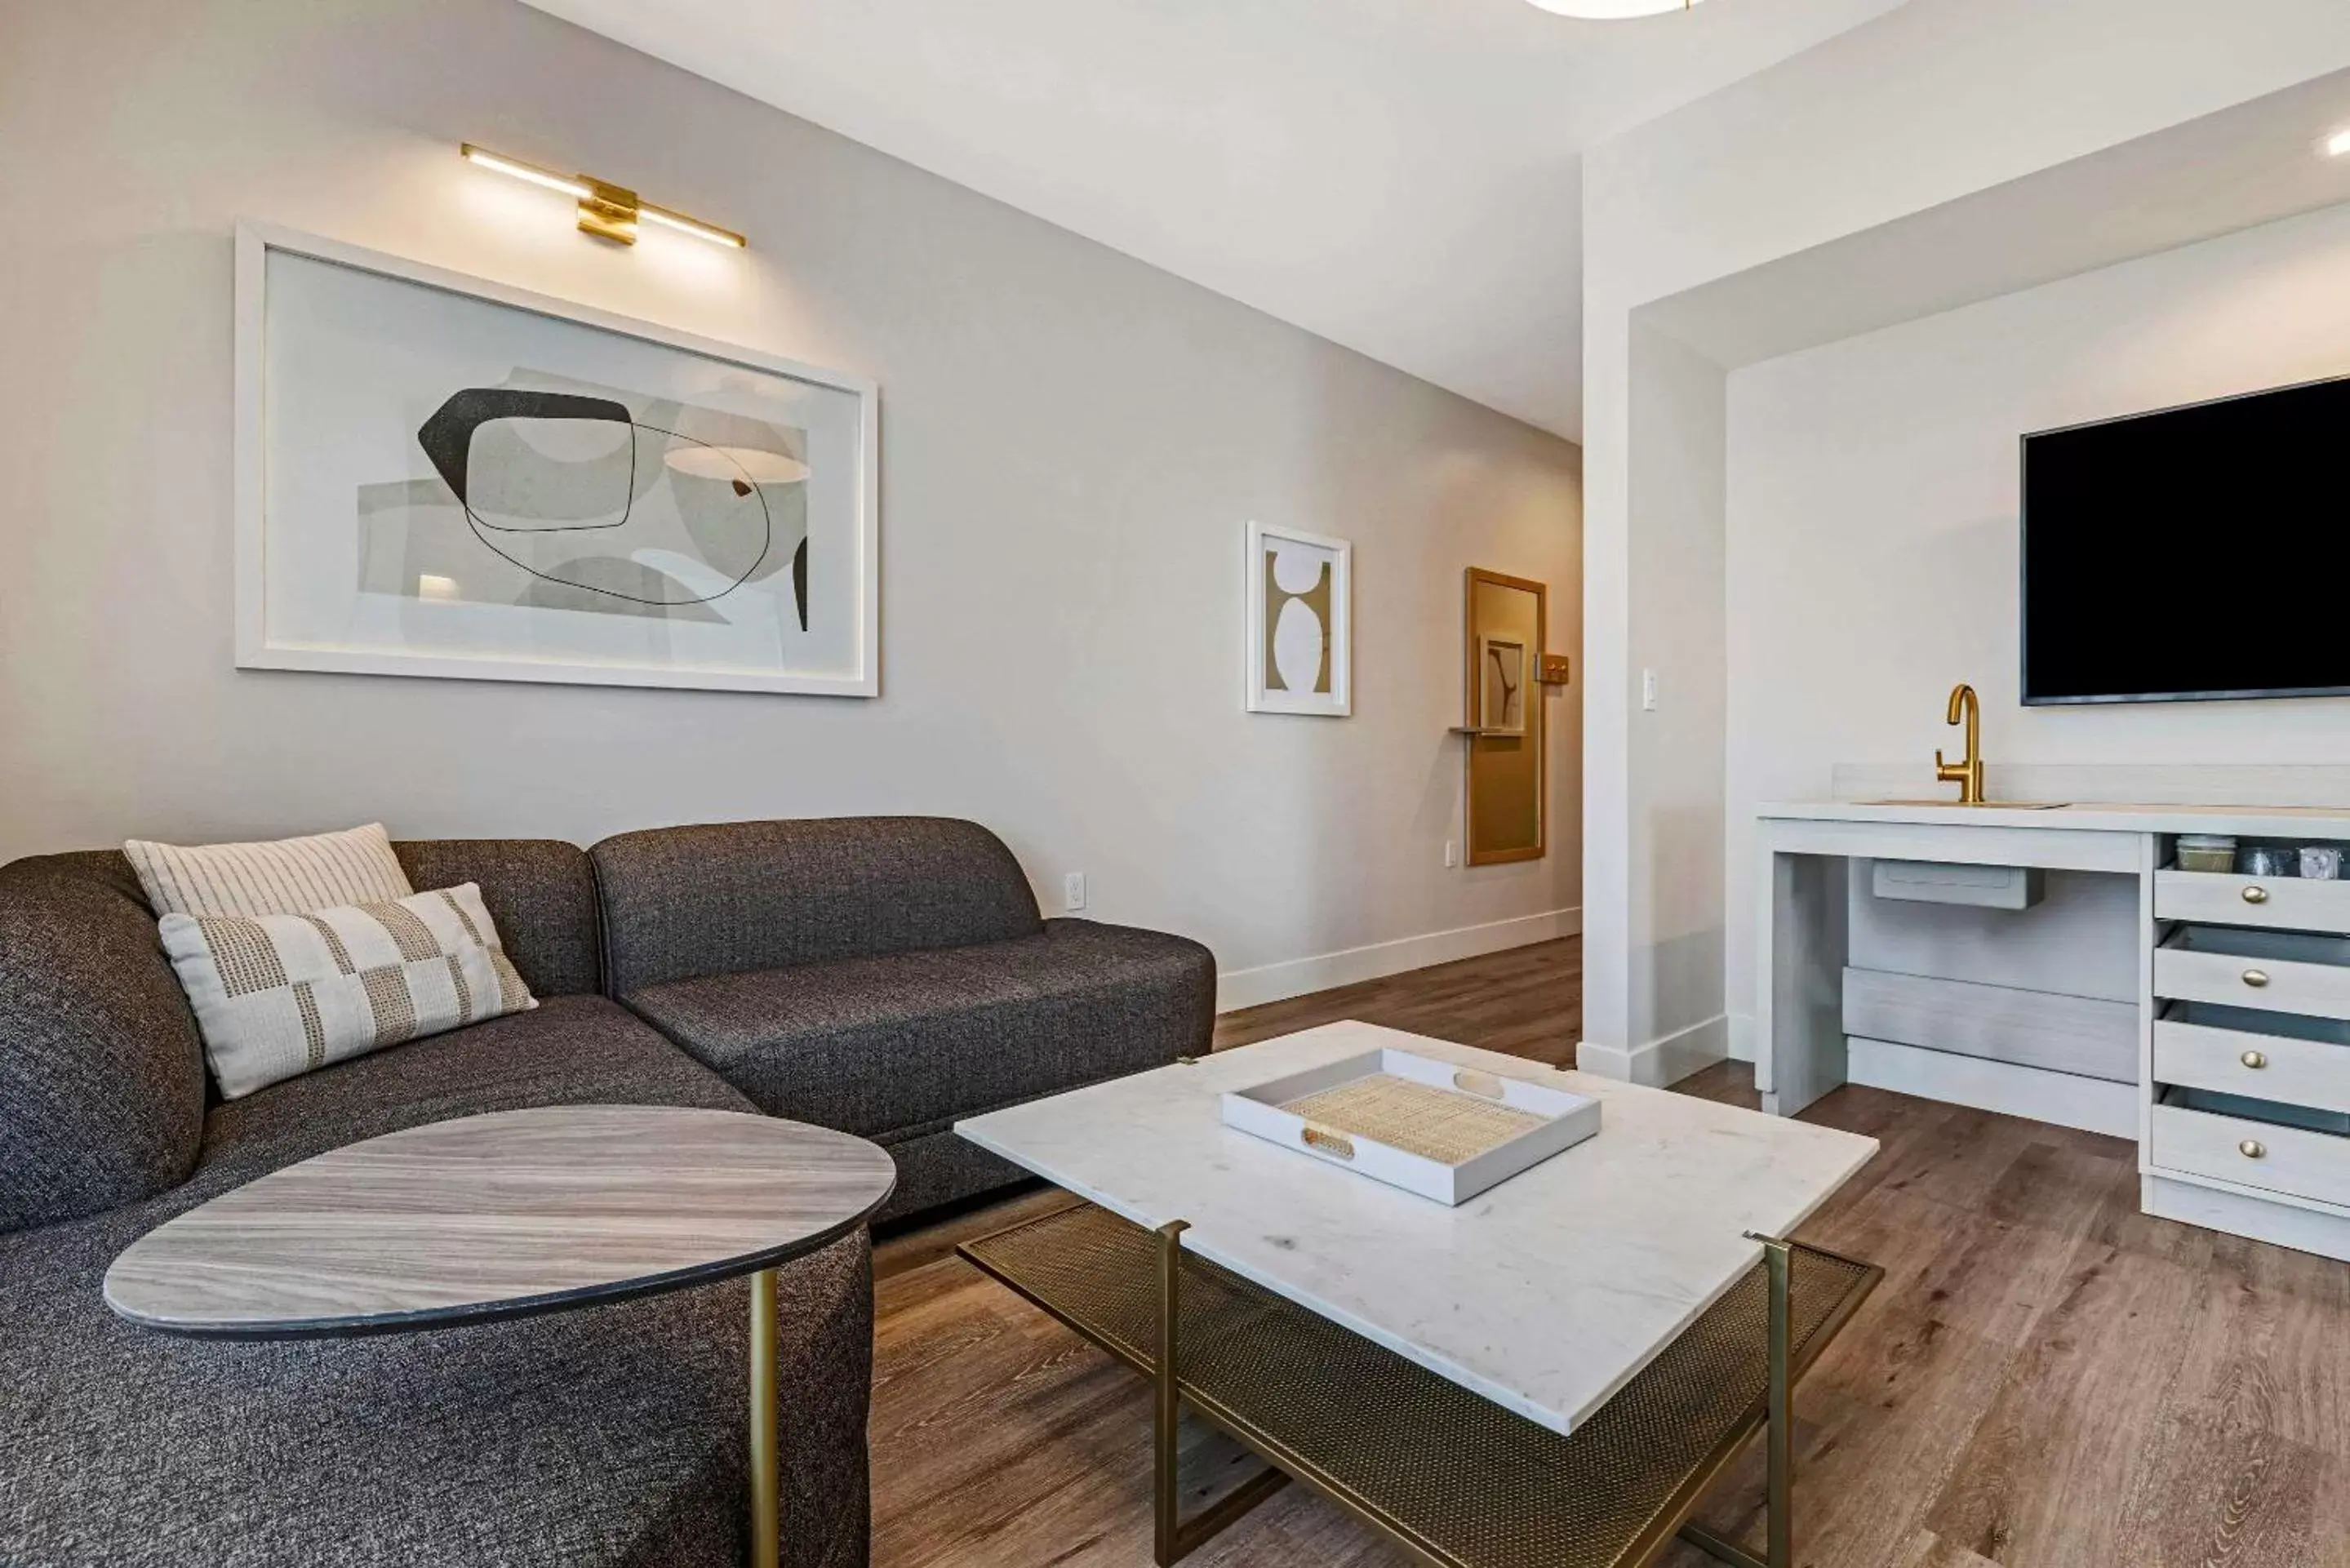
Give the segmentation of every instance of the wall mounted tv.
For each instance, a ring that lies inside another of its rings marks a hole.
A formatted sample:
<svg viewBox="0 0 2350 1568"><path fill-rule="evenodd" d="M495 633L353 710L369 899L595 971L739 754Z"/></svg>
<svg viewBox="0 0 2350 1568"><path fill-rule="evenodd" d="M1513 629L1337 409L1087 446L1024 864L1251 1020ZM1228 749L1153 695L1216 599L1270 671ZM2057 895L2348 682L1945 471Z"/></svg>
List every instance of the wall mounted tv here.
<svg viewBox="0 0 2350 1568"><path fill-rule="evenodd" d="M2026 705L2350 694L2350 628L2343 608L2350 591L2350 377L2024 436L2022 442L2022 699Z"/></svg>

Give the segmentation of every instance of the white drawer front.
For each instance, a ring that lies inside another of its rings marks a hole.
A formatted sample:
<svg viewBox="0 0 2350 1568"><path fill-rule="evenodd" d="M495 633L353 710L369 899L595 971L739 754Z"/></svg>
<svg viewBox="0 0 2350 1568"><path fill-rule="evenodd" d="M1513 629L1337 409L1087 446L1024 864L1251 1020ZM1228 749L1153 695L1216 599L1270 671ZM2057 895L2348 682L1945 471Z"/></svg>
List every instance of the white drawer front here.
<svg viewBox="0 0 2350 1568"><path fill-rule="evenodd" d="M2152 1162L2156 1167L2206 1176L2325 1202L2350 1206L2350 1138L2168 1106L2152 1106ZM2261 1152L2255 1157L2244 1152L2247 1142Z"/></svg>
<svg viewBox="0 0 2350 1568"><path fill-rule="evenodd" d="M2350 1020L2350 967L2165 948L2155 954L2155 984L2158 996Z"/></svg>
<svg viewBox="0 0 2350 1568"><path fill-rule="evenodd" d="M2155 1081L2327 1110L2350 1112L2350 1046L2166 1020L2155 1024L2154 1057Z"/></svg>
<svg viewBox="0 0 2350 1568"><path fill-rule="evenodd" d="M2157 873L2156 910L2158 919L2342 933L2350 933L2350 882L2261 877L2167 870Z"/></svg>

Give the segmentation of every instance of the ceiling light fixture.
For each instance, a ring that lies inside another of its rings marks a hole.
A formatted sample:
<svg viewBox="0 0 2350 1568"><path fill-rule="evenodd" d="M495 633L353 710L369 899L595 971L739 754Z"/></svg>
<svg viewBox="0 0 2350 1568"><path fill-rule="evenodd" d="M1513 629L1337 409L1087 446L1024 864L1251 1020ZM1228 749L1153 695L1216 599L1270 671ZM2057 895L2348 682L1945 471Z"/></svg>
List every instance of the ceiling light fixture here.
<svg viewBox="0 0 2350 1568"><path fill-rule="evenodd" d="M1692 9L1700 0L1531 0L1532 4L1548 12L1578 19L1599 20L1629 19L1673 11Z"/></svg>
<svg viewBox="0 0 2350 1568"><path fill-rule="evenodd" d="M641 223L649 223L730 248L747 248L745 236L671 210L643 202L634 191L586 175L565 175L466 143L461 145L461 156L477 166L574 197L577 202L577 226L582 232L623 244L635 244Z"/></svg>
<svg viewBox="0 0 2350 1568"><path fill-rule="evenodd" d="M2334 133L2325 143L2325 149L2329 155L2337 157L2350 156L2350 129Z"/></svg>

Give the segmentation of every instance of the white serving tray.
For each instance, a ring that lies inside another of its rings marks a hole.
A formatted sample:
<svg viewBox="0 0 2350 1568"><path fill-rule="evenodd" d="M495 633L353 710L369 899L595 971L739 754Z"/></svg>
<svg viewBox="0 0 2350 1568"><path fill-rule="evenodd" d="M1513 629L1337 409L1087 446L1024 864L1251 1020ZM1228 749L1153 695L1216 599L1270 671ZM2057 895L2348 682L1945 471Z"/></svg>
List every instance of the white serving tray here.
<svg viewBox="0 0 2350 1568"><path fill-rule="evenodd" d="M1596 1099L1514 1078L1488 1075L1400 1050L1382 1048L1221 1096L1222 1120L1230 1127L1447 1205L1459 1204L1599 1131L1602 1106ZM1459 1164L1450 1164L1385 1144L1365 1136L1316 1126L1282 1107L1304 1097L1377 1075L1403 1078L1541 1116L1544 1122Z"/></svg>

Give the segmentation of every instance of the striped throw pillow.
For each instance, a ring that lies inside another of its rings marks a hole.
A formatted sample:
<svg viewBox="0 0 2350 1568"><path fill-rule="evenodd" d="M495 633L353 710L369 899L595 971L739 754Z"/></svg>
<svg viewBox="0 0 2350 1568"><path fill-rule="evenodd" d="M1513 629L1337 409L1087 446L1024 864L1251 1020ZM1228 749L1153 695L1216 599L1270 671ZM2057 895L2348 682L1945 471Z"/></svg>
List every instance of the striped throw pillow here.
<svg viewBox="0 0 2350 1568"><path fill-rule="evenodd" d="M538 1004L506 956L475 884L304 913L257 916L165 914L160 923L162 943L193 1006L207 1057L225 1099L336 1062Z"/></svg>
<svg viewBox="0 0 2350 1568"><path fill-rule="evenodd" d="M132 839L122 847L157 915L260 916L303 913L329 907L398 900L414 892L380 824L372 824L348 830L262 843L228 844L191 847Z"/></svg>

